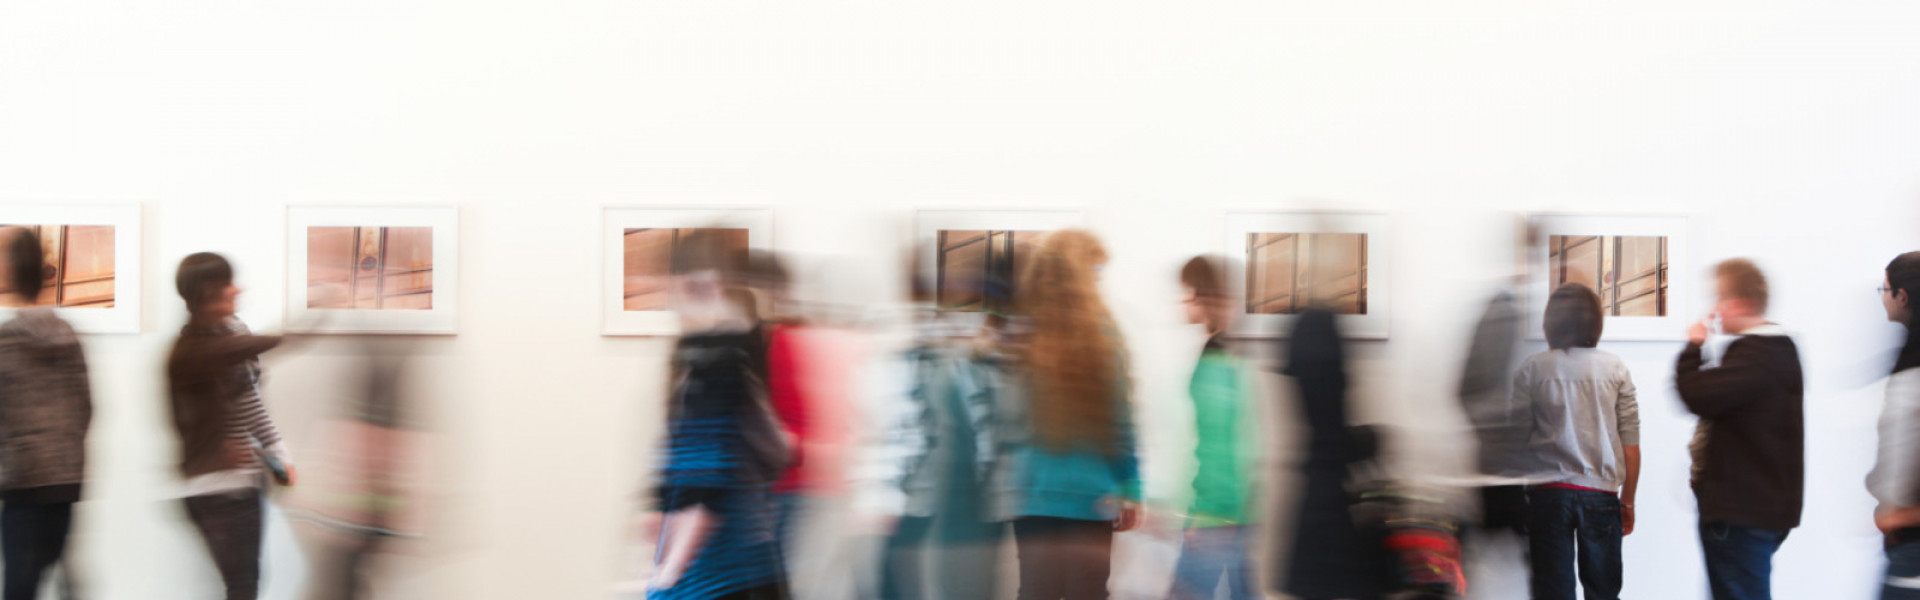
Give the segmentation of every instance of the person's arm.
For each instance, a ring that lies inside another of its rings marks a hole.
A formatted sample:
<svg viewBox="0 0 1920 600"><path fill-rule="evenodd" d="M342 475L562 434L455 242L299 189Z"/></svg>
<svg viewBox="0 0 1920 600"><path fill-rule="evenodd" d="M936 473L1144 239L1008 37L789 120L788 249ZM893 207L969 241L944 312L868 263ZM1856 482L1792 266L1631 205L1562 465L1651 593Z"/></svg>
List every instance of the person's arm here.
<svg viewBox="0 0 1920 600"><path fill-rule="evenodd" d="M809 419L807 402L800 385L802 374L798 351L791 330L784 327L774 328L766 351L767 379L768 394L776 416L784 433L788 438L791 454L789 472L804 468L806 450L804 441L811 438L807 435Z"/></svg>
<svg viewBox="0 0 1920 600"><path fill-rule="evenodd" d="M1625 476L1621 493L1623 534L1630 535L1634 529L1636 512L1634 508L1641 465L1640 434L1640 422L1636 391L1629 372L1622 366L1619 373L1620 389L1615 403L1617 426L1623 449Z"/></svg>
<svg viewBox="0 0 1920 600"><path fill-rule="evenodd" d="M1727 414L1738 409L1754 399L1767 396L1767 384L1770 378L1752 345L1736 341L1728 346L1719 367L1704 370L1701 343L1689 343L1677 360L1675 380L1678 394L1688 410L1701 417L1712 418Z"/></svg>
<svg viewBox="0 0 1920 600"><path fill-rule="evenodd" d="M1143 495L1132 403L1128 396L1124 395L1116 401L1115 446L1110 462L1115 480L1119 483L1118 512L1115 524L1116 531L1126 531L1134 528L1139 522L1139 504Z"/></svg>
<svg viewBox="0 0 1920 600"><path fill-rule="evenodd" d="M1624 453L1626 477L1621 494L1623 535L1631 535L1635 527L1635 500L1641 462L1641 454L1640 445L1624 446Z"/></svg>
<svg viewBox="0 0 1920 600"><path fill-rule="evenodd" d="M718 527L719 520L701 505L697 505L666 515L662 527L666 537L661 541L664 551L648 587L652 589L669 589L674 586L694 559L698 556L710 534Z"/></svg>
<svg viewBox="0 0 1920 600"><path fill-rule="evenodd" d="M1920 447L1920 378L1910 371L1895 374L1886 384L1886 398L1879 428L1878 457L1869 479L1870 491L1879 503L1875 513L1876 525L1884 532L1920 524L1920 495L1916 495L1916 469L1920 469L1920 460L1916 460L1916 449Z"/></svg>

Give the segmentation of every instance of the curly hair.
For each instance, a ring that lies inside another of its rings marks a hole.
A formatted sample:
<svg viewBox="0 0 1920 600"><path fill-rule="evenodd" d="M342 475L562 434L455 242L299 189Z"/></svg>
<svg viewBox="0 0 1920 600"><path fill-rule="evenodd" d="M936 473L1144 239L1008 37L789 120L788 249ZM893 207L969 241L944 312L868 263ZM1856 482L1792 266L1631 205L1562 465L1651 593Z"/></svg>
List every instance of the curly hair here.
<svg viewBox="0 0 1920 600"><path fill-rule="evenodd" d="M1047 235L1017 290L1019 313L1030 321L1030 338L1022 348L1031 379L1032 424L1036 439L1042 447L1057 451L1095 449L1114 452L1116 402L1126 401L1116 392L1125 386L1119 334L1098 291L1095 269L1107 262L1106 252L1097 237L1087 231L1067 229Z"/></svg>

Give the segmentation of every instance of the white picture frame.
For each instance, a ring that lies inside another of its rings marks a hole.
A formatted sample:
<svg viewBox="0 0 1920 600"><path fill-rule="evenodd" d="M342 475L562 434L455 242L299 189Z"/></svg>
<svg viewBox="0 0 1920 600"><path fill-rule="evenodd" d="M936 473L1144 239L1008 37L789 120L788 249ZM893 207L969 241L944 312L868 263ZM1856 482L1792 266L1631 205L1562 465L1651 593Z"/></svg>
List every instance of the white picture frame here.
<svg viewBox="0 0 1920 600"><path fill-rule="evenodd" d="M1549 273L1550 240L1557 236L1623 236L1664 238L1666 257L1664 270L1665 316L1605 316L1601 342L1651 341L1668 342L1685 340L1690 318L1695 279L1689 251L1690 219L1685 215L1631 214L1537 213L1528 216L1536 241L1528 248L1527 335L1530 340L1545 340L1542 324L1547 300L1552 292Z"/></svg>
<svg viewBox="0 0 1920 600"><path fill-rule="evenodd" d="M1249 276L1257 261L1252 260L1251 237L1256 234L1363 234L1360 273L1365 310L1364 314L1341 314L1339 320L1342 336L1346 338L1384 340L1390 335L1392 293L1391 258L1386 250L1391 246L1390 217L1384 212L1270 211L1229 211L1224 214L1223 251L1235 267L1228 277L1229 289L1233 290L1237 316L1230 335L1245 338L1284 338L1290 333L1296 318L1295 314L1250 313L1251 295Z"/></svg>
<svg viewBox="0 0 1920 600"><path fill-rule="evenodd" d="M922 209L915 212L914 242L918 272L936 277L940 272L940 235L942 231L969 230L1000 231L1027 231L1050 232L1065 229L1087 227L1084 211L1076 209ZM940 282L935 281L933 292L938 303Z"/></svg>
<svg viewBox="0 0 1920 600"><path fill-rule="evenodd" d="M55 312L78 332L89 334L136 334L142 332L142 207L136 203L126 204L0 204L0 223L12 225L77 226L113 226L113 307L56 307ZM0 308L0 321L11 319L16 309Z"/></svg>
<svg viewBox="0 0 1920 600"><path fill-rule="evenodd" d="M602 336L677 336L680 332L678 319L671 310L626 310L625 236L628 229L703 228L746 229L748 249L769 250L773 248L773 210L765 208L684 208L629 206L603 206L602 229L603 251Z"/></svg>
<svg viewBox="0 0 1920 600"><path fill-rule="evenodd" d="M459 302L459 210L457 206L374 206L294 205L286 208L287 254L287 328L296 333L451 335L457 333L457 314ZM377 227L381 228L424 227L431 229L431 288L430 307L425 309L309 308L308 230L315 227Z"/></svg>

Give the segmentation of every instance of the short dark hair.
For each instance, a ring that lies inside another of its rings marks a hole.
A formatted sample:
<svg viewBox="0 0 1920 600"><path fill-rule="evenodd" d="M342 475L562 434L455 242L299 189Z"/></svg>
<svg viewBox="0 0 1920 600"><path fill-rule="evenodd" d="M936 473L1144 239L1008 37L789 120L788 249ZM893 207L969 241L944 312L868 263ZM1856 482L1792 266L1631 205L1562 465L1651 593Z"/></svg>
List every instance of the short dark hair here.
<svg viewBox="0 0 1920 600"><path fill-rule="evenodd" d="M36 302L44 285L46 275L44 250L39 235L30 227L10 227L12 234L7 241L9 276L8 282L12 291L30 303Z"/></svg>
<svg viewBox="0 0 1920 600"><path fill-rule="evenodd" d="M771 251L754 249L747 252L745 268L748 285L753 288L776 291L786 291L791 281L789 270L780 256Z"/></svg>
<svg viewBox="0 0 1920 600"><path fill-rule="evenodd" d="M1760 313L1766 312L1769 301L1769 287L1765 276L1755 263L1748 259L1736 258L1721 262L1716 268L1715 273L1723 299L1737 299L1752 302Z"/></svg>
<svg viewBox="0 0 1920 600"><path fill-rule="evenodd" d="M1596 347L1603 330L1603 311L1600 299L1592 289L1582 284L1571 283L1562 286L1553 291L1547 302L1544 318L1544 330L1550 349L1591 348Z"/></svg>
<svg viewBox="0 0 1920 600"><path fill-rule="evenodd" d="M1180 282L1194 291L1196 295L1204 297L1225 297L1229 296L1224 283L1223 260L1214 255L1202 255L1191 258L1182 268L1180 274Z"/></svg>
<svg viewBox="0 0 1920 600"><path fill-rule="evenodd" d="M181 261L176 274L176 288L190 312L197 311L220 290L233 283L233 270L229 261L219 254L208 252L198 252L187 256Z"/></svg>

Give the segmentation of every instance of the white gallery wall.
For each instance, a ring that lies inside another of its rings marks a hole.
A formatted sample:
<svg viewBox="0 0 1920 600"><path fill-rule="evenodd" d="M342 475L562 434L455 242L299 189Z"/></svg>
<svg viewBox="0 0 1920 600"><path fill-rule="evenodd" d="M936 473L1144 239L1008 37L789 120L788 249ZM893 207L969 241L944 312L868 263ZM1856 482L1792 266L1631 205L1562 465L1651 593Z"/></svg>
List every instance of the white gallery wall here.
<svg viewBox="0 0 1920 600"><path fill-rule="evenodd" d="M1920 7L1897 3L1783 2L1029 3L382 2L262 3L167 1L0 6L0 202L139 202L145 207L145 332L87 339L96 387L93 484L79 518L75 569L101 600L209 597L216 586L197 539L169 498L174 450L163 412L162 354L185 317L172 288L173 265L187 253L212 249L237 261L245 320L271 330L284 315L284 207L291 203L447 203L461 206L459 335L423 339L419 390L433 401L441 437L435 554L408 557L401 598L606 598L618 541L659 423L665 340L600 336L601 206L761 205L775 209L777 248L840 261L802 273L830 277L837 299L888 297L914 208L1080 208L1111 247L1105 287L1134 353L1154 493L1175 497L1184 489L1185 381L1200 336L1179 323L1175 270L1191 254L1219 250L1225 209L1352 208L1391 213L1392 337L1359 345L1361 417L1404 427L1407 464L1432 472L1458 471L1467 453L1451 394L1473 320L1493 278L1509 272L1516 210L1675 212L1693 216L1692 278L1726 256L1756 258L1773 278L1776 319L1797 333L1809 378L1806 519L1775 560L1780 597L1868 598L1881 562L1862 480L1872 456L1882 354L1895 343L1874 295L1885 262L1920 242ZM1603 343L1629 361L1642 395L1644 466L1637 533L1626 541L1626 595L1650 599L1706 596L1685 477L1691 421L1670 390L1675 343ZM267 397L298 453L316 405L335 397L350 355L336 338L269 356ZM297 598L303 563L283 521L275 521L268 553L270 598ZM1120 590L1150 593L1165 582L1165 558L1123 541ZM1477 597L1522 597L1516 580L1493 577Z"/></svg>

